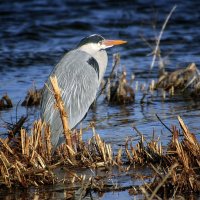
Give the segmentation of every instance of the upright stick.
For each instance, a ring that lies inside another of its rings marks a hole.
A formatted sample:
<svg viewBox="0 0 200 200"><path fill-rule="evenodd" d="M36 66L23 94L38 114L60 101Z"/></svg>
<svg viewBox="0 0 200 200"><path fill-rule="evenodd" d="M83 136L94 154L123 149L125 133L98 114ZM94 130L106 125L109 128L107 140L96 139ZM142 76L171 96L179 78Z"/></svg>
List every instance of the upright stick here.
<svg viewBox="0 0 200 200"><path fill-rule="evenodd" d="M66 111L65 110L64 105L62 100L60 91L57 80L56 76L52 77L50 77L50 79L54 93L54 95L58 109L59 109L60 115L62 121L64 133L66 141L66 144L72 149L73 149L72 146L70 131L68 121L68 116Z"/></svg>

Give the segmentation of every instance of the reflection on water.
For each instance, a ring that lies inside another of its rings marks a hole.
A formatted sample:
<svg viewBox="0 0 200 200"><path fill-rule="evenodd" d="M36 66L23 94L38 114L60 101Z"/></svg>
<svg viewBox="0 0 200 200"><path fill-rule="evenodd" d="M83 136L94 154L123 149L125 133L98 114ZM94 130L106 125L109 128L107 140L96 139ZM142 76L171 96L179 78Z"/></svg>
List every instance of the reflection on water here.
<svg viewBox="0 0 200 200"><path fill-rule="evenodd" d="M38 188L33 187L25 189L21 188L17 188L14 190L8 191L10 190L0 189L0 199L2 198L7 200L16 199L24 200L29 199L60 199L58 200L67 199L108 199L112 198L121 199L130 199L130 194L129 196L128 190L124 191L112 192L103 192L95 193L91 187L91 192L87 193L83 192L84 185L88 184L87 180L83 185L71 183L70 184L68 180L67 183L65 182L54 185L39 186ZM143 183L143 178L132 178L129 174L125 172L120 171L116 168L110 169L110 171L103 168L100 168L96 170L88 170L82 171L78 170L74 171L78 175L82 173L89 177L94 176L99 177L99 181L104 180L108 188L114 185L126 188L131 188L131 186L137 186ZM147 176L151 173L148 169L141 167L137 168L130 168L130 174L132 174L132 177L137 176L140 174L147 175ZM56 171L58 177L62 178L70 179L70 173L66 177L66 173L69 169L65 170L65 169L60 169ZM146 181L151 180L147 178ZM73 170L70 172L73 173Z"/></svg>
<svg viewBox="0 0 200 200"><path fill-rule="evenodd" d="M41 88L48 75L54 66L67 50L73 48L82 37L95 33L102 34L104 37L113 39L118 38L127 40L128 44L109 50L109 66L111 66L112 60L112 53L120 52L121 56L121 67L126 66L128 76L135 72L137 82L146 83L157 77L157 68L155 67L150 75L147 73L151 62L152 57L145 56L153 51L140 37L150 40L150 45L154 45L155 35L161 28L163 22L173 5L176 4L177 8L170 20L164 32L160 47L162 55L168 61L166 66L167 70L172 71L178 68L183 63L196 62L197 66L200 64L200 36L200 1L155 1L151 0L145 1L140 0L134 1L85 1L50 1L44 0L24 1L0 1L0 95L7 93L13 99L15 108L0 112L0 116L3 120L10 121L11 117L15 118L17 104L24 99L26 91L31 87L33 83L39 88ZM132 125L136 126L145 136L150 137L154 128L156 134L161 135L162 142L166 145L170 136L169 132L161 125L155 115L157 113L169 127L173 124L178 124L175 116L180 115L193 132L197 133L199 139L199 113L200 103L189 98L178 97L163 101L160 95L155 93L152 104L147 104L141 105L142 92L137 92L135 104L124 106L109 106L103 99L103 97L99 98L96 107L91 110L83 123L83 127L86 127L91 120L97 121L97 131L105 140L110 142L117 148L124 143L126 137L133 135ZM53 187L44 187L44 190L30 189L28 191L18 192L13 191L5 199L26 199L26 196L36 199L60 199L65 198L66 193L63 189L59 192L59 186ZM17 113L18 117L27 112L25 108L18 106ZM32 110L29 123L33 120L34 116L38 116L38 113ZM87 131L84 136L86 140L92 134L91 131ZM113 194L107 194L107 199L112 198L118 198ZM108 67L106 75L107 76L112 67ZM160 134L162 129L165 134ZM128 194L125 191L122 196ZM155 25L158 30L154 30Z"/></svg>

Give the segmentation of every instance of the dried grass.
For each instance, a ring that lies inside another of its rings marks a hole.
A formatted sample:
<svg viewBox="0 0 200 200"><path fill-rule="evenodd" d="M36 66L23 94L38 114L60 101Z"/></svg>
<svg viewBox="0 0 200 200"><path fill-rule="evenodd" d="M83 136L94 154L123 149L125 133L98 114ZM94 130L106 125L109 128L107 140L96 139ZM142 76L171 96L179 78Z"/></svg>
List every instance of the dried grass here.
<svg viewBox="0 0 200 200"><path fill-rule="evenodd" d="M127 157L130 163L136 165L136 164L149 165L155 172L155 174L153 182L142 187L141 186L141 191L143 192L147 199L152 199L156 194L161 196L162 199L167 199L175 194L198 193L200 192L200 167L199 163L200 157L200 145L194 134L189 131L189 130L180 117L178 118L181 128L183 134L183 138L179 136L179 131L174 127L172 127L172 138L165 152L164 149L158 140L153 139L147 142L142 134L140 134L141 138L135 148L132 145L131 141L127 140L125 149ZM136 129L137 133L139 131Z"/></svg>
<svg viewBox="0 0 200 200"><path fill-rule="evenodd" d="M24 187L27 187L31 185L38 186L42 184L51 184L57 182L58 180L53 170L61 165L71 167L69 166L86 167L105 167L117 164L116 163L113 155L111 146L103 141L98 134L94 133L94 136L86 143L82 141L77 140L73 142L73 146L71 149L67 144L63 144L59 147L53 156L51 141L50 139L51 133L48 125L47 125L40 120L33 123L33 127L31 131L31 135L27 133L26 129L21 129L20 135L12 137L10 140L0 138L0 184L9 187L20 185ZM69 150L71 156L69 156Z"/></svg>
<svg viewBox="0 0 200 200"><path fill-rule="evenodd" d="M49 183L47 184L54 182L55 177L53 171L46 167L51 165L51 159L50 161L51 154L49 153L45 143L46 139L42 134L42 129L47 127L39 120L34 123L31 136L28 135L25 129L21 129L20 135L16 136L9 140L0 138L1 145L0 143L0 166L1 170L0 179L0 183L8 187L16 185L21 185L24 187L31 185L37 186L42 184Z"/></svg>
<svg viewBox="0 0 200 200"><path fill-rule="evenodd" d="M162 147L158 138L153 138L148 142L140 132L135 128L136 131L140 134L141 138L137 145L133 146L131 140L127 139L124 152L120 147L116 155L114 155L110 144L106 144L95 131L93 126L93 137L87 142L83 142L81 138L82 134L82 130L78 131L72 137L72 148L63 143L57 150L53 156L52 151L52 147L50 138L51 134L49 126L44 123L40 120L35 122L31 131L31 135L24 129L22 128L19 135L14 135L10 140L0 138L0 184L8 187L12 187L18 185L25 187L32 185L37 186L44 184L53 184L62 181L67 182L67 181L83 183L83 193L87 192L91 190L100 192L113 191L120 191L126 189L130 189L130 194L133 188L126 188L116 185L108 186L105 181L101 181L95 176L91 178L87 185L84 185L86 179L84 175L78 176L69 169L72 168L97 168L102 167L106 169L113 166L118 166L121 170L123 166L122 157L125 152L126 157L123 156L123 160L128 160L131 165L148 165L154 172L154 177L151 183L142 186L134 189L133 193L138 195L141 191L147 199L159 198L164 199L178 195L182 195L188 192L196 193L200 192L200 174L199 176L200 166L199 156L200 150L200 145L193 133L192 134L179 116L178 118L184 138L179 137L179 131L174 126L172 129L172 138L167 148ZM72 175L67 179L59 180L55 174L53 169L63 166ZM69 157L69 151L73 158ZM129 172L129 167L125 170Z"/></svg>

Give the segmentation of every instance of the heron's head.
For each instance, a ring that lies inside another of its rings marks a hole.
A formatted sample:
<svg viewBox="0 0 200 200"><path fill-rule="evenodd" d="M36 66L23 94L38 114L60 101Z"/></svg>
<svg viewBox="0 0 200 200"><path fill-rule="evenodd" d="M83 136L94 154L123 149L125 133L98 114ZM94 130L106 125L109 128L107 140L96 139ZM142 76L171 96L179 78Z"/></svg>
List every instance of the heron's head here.
<svg viewBox="0 0 200 200"><path fill-rule="evenodd" d="M90 49L91 52L91 50L95 52L95 51L99 51L104 50L111 47L116 45L120 45L126 43L126 41L120 40L108 40L104 38L100 35L96 34L92 34L94 35L91 35L82 39L79 43L77 47L78 48L83 50L87 50L86 51Z"/></svg>

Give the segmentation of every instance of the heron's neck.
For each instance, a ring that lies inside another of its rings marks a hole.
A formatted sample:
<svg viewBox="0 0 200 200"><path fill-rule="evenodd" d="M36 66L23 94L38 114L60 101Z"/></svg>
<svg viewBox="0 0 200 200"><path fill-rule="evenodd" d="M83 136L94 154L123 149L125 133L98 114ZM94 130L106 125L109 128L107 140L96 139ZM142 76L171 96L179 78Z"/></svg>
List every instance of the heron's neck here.
<svg viewBox="0 0 200 200"><path fill-rule="evenodd" d="M104 50L98 51L95 49L91 47L90 48L83 46L79 48L80 50L85 52L89 54L98 62L99 66L99 84L100 84L102 80L105 73L105 72L107 65L108 61L108 57L106 51Z"/></svg>
<svg viewBox="0 0 200 200"><path fill-rule="evenodd" d="M95 54L92 56L95 58L99 65L99 84L100 84L104 76L108 61L108 59L107 54L105 50L101 50L103 51L99 51Z"/></svg>

